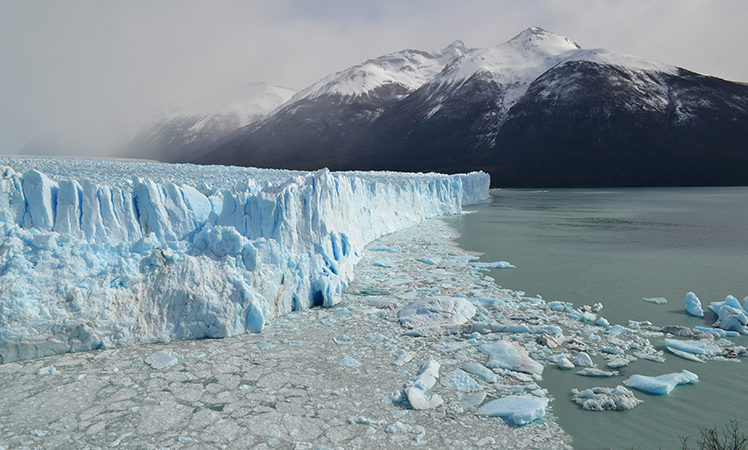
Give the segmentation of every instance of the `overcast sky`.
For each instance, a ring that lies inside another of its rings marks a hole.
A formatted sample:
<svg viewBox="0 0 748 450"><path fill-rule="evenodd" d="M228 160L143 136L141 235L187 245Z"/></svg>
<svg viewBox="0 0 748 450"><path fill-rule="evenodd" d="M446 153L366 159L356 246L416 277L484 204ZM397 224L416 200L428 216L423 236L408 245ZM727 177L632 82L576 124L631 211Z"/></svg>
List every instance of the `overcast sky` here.
<svg viewBox="0 0 748 450"><path fill-rule="evenodd" d="M47 136L103 155L159 111L166 112L205 98L221 90L249 81L260 81L300 89L329 74L374 57L407 48L437 51L459 38L469 47L486 47L501 44L532 25L566 36L586 48L602 48L648 58L731 80L748 82L748 1L744 0L384 0L240 0L230 1L142 0L113 1L97 0L0 0L0 154L14 154L34 137Z"/></svg>

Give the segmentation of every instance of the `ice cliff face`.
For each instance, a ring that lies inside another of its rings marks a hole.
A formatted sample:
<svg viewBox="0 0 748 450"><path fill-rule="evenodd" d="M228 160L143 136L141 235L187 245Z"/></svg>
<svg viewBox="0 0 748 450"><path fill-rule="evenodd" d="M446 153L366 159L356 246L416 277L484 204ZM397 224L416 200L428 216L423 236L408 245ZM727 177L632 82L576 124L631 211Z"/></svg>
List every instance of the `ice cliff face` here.
<svg viewBox="0 0 748 450"><path fill-rule="evenodd" d="M259 332L271 318L293 310L336 304L351 278L354 266L367 242L430 217L460 213L462 203L486 200L489 180L485 173L449 176L434 174L295 172L236 168L81 160L0 159L0 267L0 363L66 352L170 340L226 337L249 331Z"/></svg>

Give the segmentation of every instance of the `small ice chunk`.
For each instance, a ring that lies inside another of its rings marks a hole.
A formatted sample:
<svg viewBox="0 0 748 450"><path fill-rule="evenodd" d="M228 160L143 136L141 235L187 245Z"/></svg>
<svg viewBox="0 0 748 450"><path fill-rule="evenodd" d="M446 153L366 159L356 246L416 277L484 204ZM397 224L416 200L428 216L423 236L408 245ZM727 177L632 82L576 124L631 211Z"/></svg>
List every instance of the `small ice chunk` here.
<svg viewBox="0 0 748 450"><path fill-rule="evenodd" d="M333 338L334 343L338 345L344 346L348 346L353 344L352 340L348 337L344 335L343 335Z"/></svg>
<svg viewBox="0 0 748 450"><path fill-rule="evenodd" d="M401 326L413 330L417 334L423 336L445 334L456 334L459 330L458 326L463 324L476 315L476 307L465 298L437 296L414 301L402 308L398 314L398 320Z"/></svg>
<svg viewBox="0 0 748 450"><path fill-rule="evenodd" d="M456 370L445 375L440 381L442 385L450 389L461 392L474 392L482 390L482 387L462 370Z"/></svg>
<svg viewBox="0 0 748 450"><path fill-rule="evenodd" d="M399 367L412 360L415 355L415 354L411 352L407 352L406 350L401 350L397 353L395 361L392 362L392 364Z"/></svg>
<svg viewBox="0 0 748 450"><path fill-rule="evenodd" d="M624 354L624 350L619 347L613 346L604 346L600 348L600 352L616 355L622 355Z"/></svg>
<svg viewBox="0 0 748 450"><path fill-rule="evenodd" d="M631 391L622 386L617 386L616 388L596 387L578 392L573 391L575 394L572 401L581 406L583 409L593 411L604 411L609 410L618 411L629 410L644 402L636 398Z"/></svg>
<svg viewBox="0 0 748 450"><path fill-rule="evenodd" d="M495 373L483 365L479 363L471 363L462 367L462 370L477 376L481 378L487 382L492 383L496 382L499 378Z"/></svg>
<svg viewBox="0 0 748 450"><path fill-rule="evenodd" d="M461 400L460 405L463 409L468 409L476 407L484 401L486 397L486 391L478 391L480 392L473 393L466 396Z"/></svg>
<svg viewBox="0 0 748 450"><path fill-rule="evenodd" d="M342 366L347 367L358 367L362 364L361 363L355 359L347 355L338 363Z"/></svg>
<svg viewBox="0 0 748 450"><path fill-rule="evenodd" d="M171 350L166 349L154 353L145 358L144 362L150 366L155 370L159 370L175 365L182 356L172 352Z"/></svg>
<svg viewBox="0 0 748 450"><path fill-rule="evenodd" d="M381 258L372 262L372 265L377 267L388 268L392 268L396 266L397 264L393 261L387 258Z"/></svg>
<svg viewBox="0 0 748 450"><path fill-rule="evenodd" d="M431 392L430 390L434 385L439 376L438 372L441 365L434 359L429 359L422 365L418 375L412 378L405 383L403 390L413 408L421 410L426 409L432 409L443 403L443 399L437 394Z"/></svg>
<svg viewBox="0 0 748 450"><path fill-rule="evenodd" d="M695 354L690 353L685 351L679 350L675 348L668 348L669 351L676 355L685 359L697 362L704 363L704 362L705 361Z"/></svg>
<svg viewBox="0 0 748 450"><path fill-rule="evenodd" d="M526 425L545 416L547 406L550 401L546 398L524 395L512 395L506 397L491 401L477 410L475 414L480 416L501 417L513 424L519 426Z"/></svg>
<svg viewBox="0 0 748 450"><path fill-rule="evenodd" d="M626 386L635 388L639 390L653 394L666 395L670 393L675 387L679 385L698 382L699 379L697 375L684 369L682 372L663 375L656 377L652 377L640 375L633 375L628 379L623 382Z"/></svg>
<svg viewBox="0 0 748 450"><path fill-rule="evenodd" d="M663 363L665 362L665 358L659 355L642 352L637 352L633 354L640 359L645 359L656 362Z"/></svg>
<svg viewBox="0 0 748 450"><path fill-rule="evenodd" d="M385 428L385 432L391 434L424 434L425 432L424 428L420 426L411 426L407 424L404 424L399 421Z"/></svg>
<svg viewBox="0 0 748 450"><path fill-rule="evenodd" d="M443 403L443 399L438 394L432 393L426 389L421 389L415 386L413 387L406 388L405 392L411 405L415 409L420 410L431 409L435 408Z"/></svg>
<svg viewBox="0 0 748 450"><path fill-rule="evenodd" d="M594 368L585 368L575 373L582 376L599 377L610 377L619 375L619 371L604 371L600 369Z"/></svg>
<svg viewBox="0 0 748 450"><path fill-rule="evenodd" d="M515 266L510 263L506 261L498 261L494 262L477 262L471 263L472 266L478 268L506 269L515 268Z"/></svg>
<svg viewBox="0 0 748 450"><path fill-rule="evenodd" d="M566 308L566 303L558 301L554 301L547 304L548 309L555 312L561 312L565 310Z"/></svg>
<svg viewBox="0 0 748 450"><path fill-rule="evenodd" d="M736 331L729 331L717 328L713 328L700 326L696 326L694 329L705 333L713 335L715 337L723 338L726 337L736 337L740 336L740 333Z"/></svg>
<svg viewBox="0 0 748 450"><path fill-rule="evenodd" d="M575 366L590 367L594 365L590 357L587 353L583 352L580 352L577 356L572 362Z"/></svg>
<svg viewBox="0 0 748 450"><path fill-rule="evenodd" d="M688 313L694 316L699 317L704 317L704 314L701 303L697 296L692 292L688 292L685 299L685 303Z"/></svg>
<svg viewBox="0 0 748 450"><path fill-rule="evenodd" d="M688 341L673 339L665 339L666 348L671 351L674 349L697 355L712 356L720 355L722 351L720 348L708 342L702 341Z"/></svg>
<svg viewBox="0 0 748 450"><path fill-rule="evenodd" d="M558 364L559 369L567 370L574 369L575 365L567 358L563 357L559 359Z"/></svg>
<svg viewBox="0 0 748 450"><path fill-rule="evenodd" d="M419 261L426 264L431 265L437 265L441 262L441 258L437 257L422 257L417 260Z"/></svg>
<svg viewBox="0 0 748 450"><path fill-rule="evenodd" d="M616 369L627 366L633 360L626 357L615 357L608 362L607 365L609 368Z"/></svg>
<svg viewBox="0 0 748 450"><path fill-rule="evenodd" d="M603 317L601 317L597 320L596 325L603 327L608 327L609 325L609 321Z"/></svg>
<svg viewBox="0 0 748 450"><path fill-rule="evenodd" d="M489 356L486 366L490 368L499 368L539 375L543 372L543 365L533 360L528 356L527 351L516 343L507 341L500 341L495 343L481 345L478 349Z"/></svg>
<svg viewBox="0 0 748 450"><path fill-rule="evenodd" d="M668 303L666 302L668 301L664 298L660 297L657 297L653 298L643 298L644 301L655 304L659 305Z"/></svg>
<svg viewBox="0 0 748 450"><path fill-rule="evenodd" d="M617 324L612 326L605 331L605 334L611 336L615 336L623 334L630 334L634 333L634 331L628 328L626 328L620 325Z"/></svg>
<svg viewBox="0 0 748 450"><path fill-rule="evenodd" d="M55 367L49 366L50 367L44 367L39 369L34 373L38 376L47 375L59 375L60 373L61 372L57 371Z"/></svg>

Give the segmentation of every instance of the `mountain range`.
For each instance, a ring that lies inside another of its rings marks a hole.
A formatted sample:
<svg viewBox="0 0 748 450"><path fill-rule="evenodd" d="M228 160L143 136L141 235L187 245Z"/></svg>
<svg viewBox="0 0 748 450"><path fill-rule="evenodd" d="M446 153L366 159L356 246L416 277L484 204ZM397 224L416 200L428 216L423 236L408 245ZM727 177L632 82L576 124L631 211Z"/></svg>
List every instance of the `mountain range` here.
<svg viewBox="0 0 748 450"><path fill-rule="evenodd" d="M153 159L165 162L185 162L202 157L234 132L263 118L276 108L285 103L295 94L295 90L258 82L248 83L223 91L212 97L172 112L159 119L139 133L119 152L122 156L141 159Z"/></svg>
<svg viewBox="0 0 748 450"><path fill-rule="evenodd" d="M489 48L467 48L460 40L437 52L405 50L376 58L331 75L302 90L257 121L210 128L210 139L203 138L207 133L192 123L209 123L208 113L174 116L161 130L181 130L146 134L154 148L170 146L162 160L297 169L432 171L453 173L482 169L491 175L493 187L562 187L748 185L748 86L661 63L600 49L585 50L571 40L533 26L504 44Z"/></svg>

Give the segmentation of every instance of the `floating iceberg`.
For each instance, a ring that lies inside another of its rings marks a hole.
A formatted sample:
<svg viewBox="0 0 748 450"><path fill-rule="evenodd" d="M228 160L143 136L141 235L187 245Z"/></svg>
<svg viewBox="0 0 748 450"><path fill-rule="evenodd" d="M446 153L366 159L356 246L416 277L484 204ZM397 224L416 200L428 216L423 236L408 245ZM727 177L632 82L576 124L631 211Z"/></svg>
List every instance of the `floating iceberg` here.
<svg viewBox="0 0 748 450"><path fill-rule="evenodd" d="M595 411L622 411L632 409L644 401L636 398L631 391L622 386L618 386L614 388L596 387L590 389L586 389L580 392L576 390L572 390L573 394L572 401L586 410Z"/></svg>
<svg viewBox="0 0 748 450"><path fill-rule="evenodd" d="M724 302L712 302L709 307L714 312L718 315L718 320L712 326L726 330L735 331L744 334L748 334L748 329L745 328L748 323L748 312L741 306L739 302L734 296L729 295Z"/></svg>
<svg viewBox="0 0 748 450"><path fill-rule="evenodd" d="M684 352L689 354L703 356L716 356L721 354L722 352L721 348L709 342L712 341L688 341L673 339L665 339L666 348L672 352L678 354L676 351Z"/></svg>
<svg viewBox="0 0 748 450"><path fill-rule="evenodd" d="M589 368L589 367L576 372L575 373L582 376L597 377L611 377L620 375L618 371L605 371L600 369L594 368Z"/></svg>
<svg viewBox="0 0 748 450"><path fill-rule="evenodd" d="M526 425L545 416L548 399L525 395L513 395L488 402L477 410L475 414L480 416L501 417L514 425L521 426Z"/></svg>
<svg viewBox="0 0 748 450"><path fill-rule="evenodd" d="M652 377L640 375L633 375L628 379L623 382L626 386L635 388L639 390L653 394L660 394L668 395L675 387L679 385L698 382L699 379L697 375L684 369L681 373L674 373L663 375L656 377Z"/></svg>
<svg viewBox="0 0 748 450"><path fill-rule="evenodd" d="M261 330L272 318L294 310L337 304L351 279L365 245L383 235L415 225L428 217L460 213L462 203L487 199L489 178L486 174L451 175L346 172L298 172L231 167L122 162L78 159L0 158L0 171L0 363L67 352L180 339L217 338Z"/></svg>
<svg viewBox="0 0 748 450"><path fill-rule="evenodd" d="M685 303L688 313L694 316L699 317L704 317L704 314L701 303L697 296L692 292L688 292L685 299Z"/></svg>

